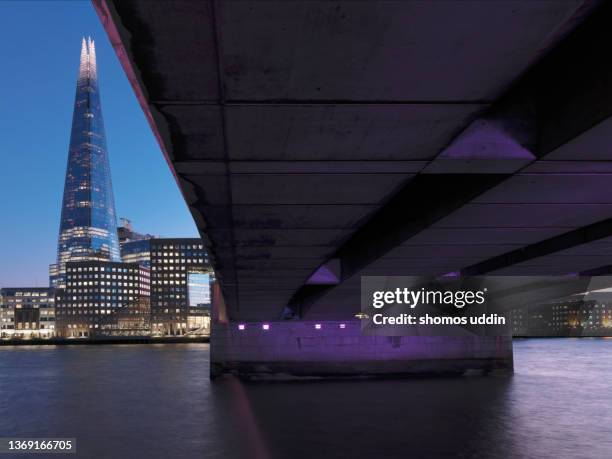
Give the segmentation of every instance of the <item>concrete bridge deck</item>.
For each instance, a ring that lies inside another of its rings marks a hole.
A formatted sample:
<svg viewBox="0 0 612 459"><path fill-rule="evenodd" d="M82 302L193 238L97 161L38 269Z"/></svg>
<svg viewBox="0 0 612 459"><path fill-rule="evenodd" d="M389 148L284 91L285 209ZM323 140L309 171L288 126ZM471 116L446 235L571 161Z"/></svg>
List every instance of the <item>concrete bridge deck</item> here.
<svg viewBox="0 0 612 459"><path fill-rule="evenodd" d="M305 320L350 320L359 309L359 278L364 275L442 275L451 271L465 274L548 275L608 272L612 253L612 156L609 145L612 138L612 28L612 6L609 2L508 0L499 2L449 1L320 2L316 1L179 1L169 2L93 0L97 10L213 258L228 323L280 320L284 313Z"/></svg>

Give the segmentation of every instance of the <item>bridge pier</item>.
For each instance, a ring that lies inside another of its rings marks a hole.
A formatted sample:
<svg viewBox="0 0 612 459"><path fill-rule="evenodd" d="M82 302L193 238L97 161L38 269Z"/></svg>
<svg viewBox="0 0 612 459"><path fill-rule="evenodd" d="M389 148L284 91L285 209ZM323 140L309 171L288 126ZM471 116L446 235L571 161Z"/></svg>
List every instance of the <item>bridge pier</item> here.
<svg viewBox="0 0 612 459"><path fill-rule="evenodd" d="M211 342L211 379L228 373L246 378L323 377L382 377L432 374L511 374L513 370L512 338L500 336L410 336L394 337L362 335L359 321L320 321L244 322L215 323L212 331Z"/></svg>

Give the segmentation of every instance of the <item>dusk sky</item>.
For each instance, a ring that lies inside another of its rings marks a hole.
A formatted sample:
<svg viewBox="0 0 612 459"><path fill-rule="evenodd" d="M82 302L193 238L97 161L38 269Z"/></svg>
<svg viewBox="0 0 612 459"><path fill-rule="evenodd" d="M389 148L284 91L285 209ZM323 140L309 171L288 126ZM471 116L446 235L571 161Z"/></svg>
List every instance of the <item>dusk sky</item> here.
<svg viewBox="0 0 612 459"><path fill-rule="evenodd" d="M48 265L55 261L62 195L82 36L91 36L95 41L102 104L117 212L118 216L131 219L135 230L170 237L197 237L197 231L176 184L106 35L90 2L80 1L0 1L0 55L3 63L0 82L2 88L0 149L2 160L0 185L2 225L0 232L0 287L17 286L46 286L48 282Z"/></svg>

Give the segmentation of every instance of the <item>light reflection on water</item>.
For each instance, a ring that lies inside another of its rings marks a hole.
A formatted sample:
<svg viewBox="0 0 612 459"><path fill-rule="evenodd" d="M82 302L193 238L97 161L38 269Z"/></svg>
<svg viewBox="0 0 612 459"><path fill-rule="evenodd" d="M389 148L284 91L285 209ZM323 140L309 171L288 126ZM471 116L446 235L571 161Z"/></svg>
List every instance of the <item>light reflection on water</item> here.
<svg viewBox="0 0 612 459"><path fill-rule="evenodd" d="M505 378L421 378L406 380L377 380L265 383L242 383L233 379L211 383L208 379L208 345L133 345L24 348L0 348L0 436L55 436L76 437L79 458L242 458L371 458L394 457L426 458L447 457L474 458L612 458L612 339L546 339L515 341L515 377Z"/></svg>

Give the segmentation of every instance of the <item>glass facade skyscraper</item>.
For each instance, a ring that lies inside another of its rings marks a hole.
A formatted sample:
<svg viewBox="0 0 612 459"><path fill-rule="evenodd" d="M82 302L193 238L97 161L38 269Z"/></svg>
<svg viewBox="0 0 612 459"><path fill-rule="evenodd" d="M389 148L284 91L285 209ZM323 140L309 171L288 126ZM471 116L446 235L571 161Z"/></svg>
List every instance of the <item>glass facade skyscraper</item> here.
<svg viewBox="0 0 612 459"><path fill-rule="evenodd" d="M74 261L98 260L120 262L120 253L114 200L98 84L95 48L94 41L90 39L83 39L81 53L75 100L63 199L58 242L57 261L50 269L51 286L65 287L66 262Z"/></svg>

